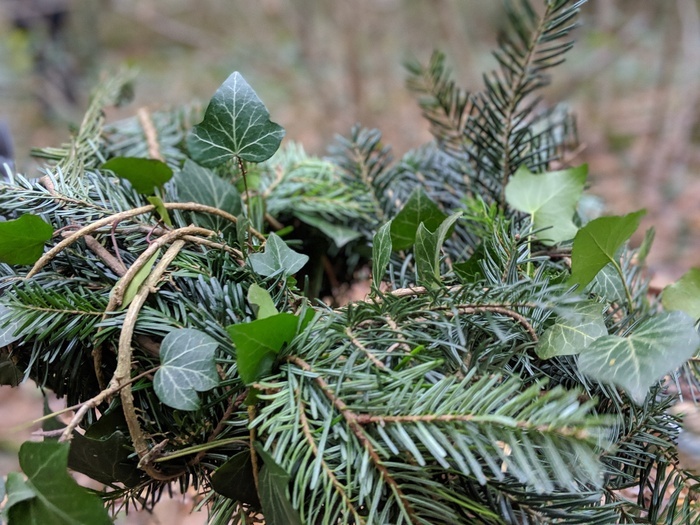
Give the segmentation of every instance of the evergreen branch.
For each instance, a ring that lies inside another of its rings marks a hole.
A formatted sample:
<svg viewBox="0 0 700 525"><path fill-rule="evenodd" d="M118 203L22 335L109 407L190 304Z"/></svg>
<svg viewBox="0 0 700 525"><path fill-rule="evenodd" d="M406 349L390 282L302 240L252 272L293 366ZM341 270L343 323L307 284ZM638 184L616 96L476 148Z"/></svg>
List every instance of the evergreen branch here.
<svg viewBox="0 0 700 525"><path fill-rule="evenodd" d="M341 414L364 449L369 455L374 465L387 485L402 504L402 511L406 513L411 523L417 525L422 522L416 514L410 501L379 456L372 443L365 434L364 430L357 420L357 415L346 405L344 401L335 395L332 388L321 375L316 375L313 380L333 405ZM306 372L313 372L312 367L299 357L288 355L285 359Z"/></svg>

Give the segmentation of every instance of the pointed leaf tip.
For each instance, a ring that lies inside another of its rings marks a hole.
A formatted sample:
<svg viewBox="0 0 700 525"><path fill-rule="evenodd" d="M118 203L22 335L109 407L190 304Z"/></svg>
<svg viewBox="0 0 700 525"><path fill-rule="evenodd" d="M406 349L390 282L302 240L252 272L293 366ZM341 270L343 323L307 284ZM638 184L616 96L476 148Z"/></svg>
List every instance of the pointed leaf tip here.
<svg viewBox="0 0 700 525"><path fill-rule="evenodd" d="M240 73L234 72L218 89L207 107L203 121L194 127L187 138L187 144L192 159L203 166L210 167L216 166L237 157L246 161L258 163L269 159L277 150L285 133L283 127L269 120L269 111Z"/></svg>

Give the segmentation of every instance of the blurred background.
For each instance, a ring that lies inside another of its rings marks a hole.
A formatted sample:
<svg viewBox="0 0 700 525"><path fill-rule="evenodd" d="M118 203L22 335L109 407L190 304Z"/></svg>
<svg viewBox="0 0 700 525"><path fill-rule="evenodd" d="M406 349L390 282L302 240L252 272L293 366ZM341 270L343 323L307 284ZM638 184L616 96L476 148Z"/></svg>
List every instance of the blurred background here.
<svg viewBox="0 0 700 525"><path fill-rule="evenodd" d="M272 119L287 128L287 140L300 141L310 153L323 154L335 134L346 134L355 122L380 129L397 156L429 140L428 127L405 83L404 61L416 58L425 63L434 49L445 50L460 85L475 92L482 88L481 74L497 65L490 54L503 23L502 2L489 0L47 0L0 0L0 117L13 133L18 172L31 173L36 168L28 154L30 147L61 145L80 122L90 89L103 77L125 65L137 68L134 102L109 118L131 115L144 106L154 111L197 100L206 101L233 70L241 71L271 111ZM544 98L551 104L566 103L578 114L580 145L574 163L589 162L591 193L600 196L609 212L623 214L644 207L649 211L641 229L654 225L658 234L648 262L655 287L677 279L688 267L700 265L700 6L698 0L597 0L584 6L576 45L565 64L557 68ZM7 429L9 398L20 394L0 393L0 420ZM13 467L11 455L7 465L0 461L0 474ZM20 412L22 422L31 416Z"/></svg>

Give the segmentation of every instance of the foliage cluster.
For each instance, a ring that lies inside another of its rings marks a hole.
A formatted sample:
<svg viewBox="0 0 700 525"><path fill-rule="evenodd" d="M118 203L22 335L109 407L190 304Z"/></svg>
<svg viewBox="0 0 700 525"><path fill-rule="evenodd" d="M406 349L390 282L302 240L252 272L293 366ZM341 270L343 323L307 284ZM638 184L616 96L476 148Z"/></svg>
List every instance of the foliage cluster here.
<svg viewBox="0 0 700 525"><path fill-rule="evenodd" d="M495 55L500 69L485 76L485 90L472 94L455 85L440 53L428 65L410 64L410 85L433 129L434 141L396 161L376 130L357 128L333 145L327 158L310 157L296 144L280 146L284 133L240 73L231 74L202 113L190 107L105 125L100 108L120 100L128 79L120 76L98 88L82 125L70 146L36 152L50 161L39 180L17 175L0 184L0 272L0 379L8 385L29 377L67 399L75 414L67 426L46 414L43 443L24 443L19 455L24 474L11 473L2 487L5 516L13 523L110 523L109 510L153 505L173 482L200 490L212 524L251 523L261 511L267 524L609 523L693 523L700 514L686 494L697 482L676 460L677 420L667 412L674 399L666 386L683 372L691 387L697 380L688 362L700 345L696 269L663 293L662 305L649 294L642 268L654 234L636 251L626 247L644 212L615 217L587 217L580 205L588 168L567 166L566 154L576 143L574 120L562 108L547 108L537 94L572 45L569 35L583 1L546 0L540 10L523 0L506 4L507 25ZM320 295L371 266L372 282L368 299L341 306L319 302ZM67 477L66 466L106 485L100 496L85 492ZM638 486L638 501L624 499L621 490Z"/></svg>

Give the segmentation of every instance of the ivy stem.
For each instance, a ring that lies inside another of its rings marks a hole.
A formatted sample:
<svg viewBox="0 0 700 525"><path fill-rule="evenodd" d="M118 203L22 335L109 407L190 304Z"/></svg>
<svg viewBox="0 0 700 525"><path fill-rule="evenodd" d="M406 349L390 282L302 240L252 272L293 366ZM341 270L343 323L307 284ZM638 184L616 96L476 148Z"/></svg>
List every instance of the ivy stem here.
<svg viewBox="0 0 700 525"><path fill-rule="evenodd" d="M625 279L624 273L620 265L617 261L613 260L612 259L612 263L616 271L620 277L626 296L628 303L628 310L633 307L633 300L631 292L627 283Z"/></svg>

